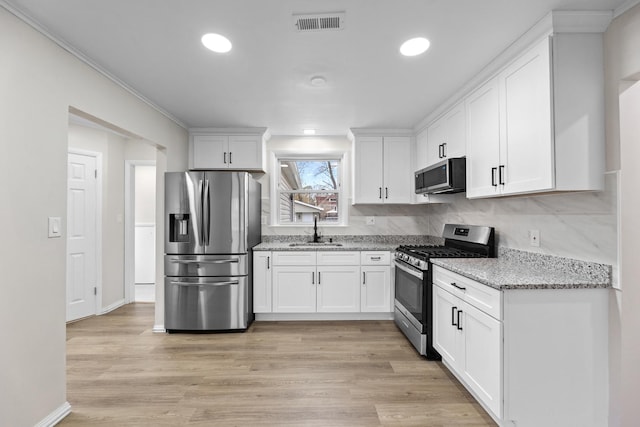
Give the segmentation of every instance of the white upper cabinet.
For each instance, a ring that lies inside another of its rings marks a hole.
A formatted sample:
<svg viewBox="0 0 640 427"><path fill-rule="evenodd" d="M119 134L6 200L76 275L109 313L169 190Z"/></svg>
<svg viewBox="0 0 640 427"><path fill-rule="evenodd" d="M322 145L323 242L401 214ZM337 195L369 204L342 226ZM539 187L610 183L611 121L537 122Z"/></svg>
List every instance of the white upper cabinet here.
<svg viewBox="0 0 640 427"><path fill-rule="evenodd" d="M500 127L500 161L498 167L498 184L503 194L514 194L550 190L554 188L552 108L551 97L551 61L549 40L545 39L519 58L498 76L498 82L500 93L500 122L505 124Z"/></svg>
<svg viewBox="0 0 640 427"><path fill-rule="evenodd" d="M527 50L481 87L465 98L467 125L467 197L472 198L554 191L602 190L604 175L604 132L602 56L602 34L555 34L540 41Z"/></svg>
<svg viewBox="0 0 640 427"><path fill-rule="evenodd" d="M447 158L460 157L465 155L466 136L465 129L465 116L464 103L460 102L451 109L446 112L443 116L431 124L427 130L427 153L426 166L430 165Z"/></svg>
<svg viewBox="0 0 640 427"><path fill-rule="evenodd" d="M467 197L491 196L500 194L497 183L498 177L497 162L500 152L500 130L499 99L497 78L494 78L471 94L465 101L467 116L467 158L466 162L467 172Z"/></svg>
<svg viewBox="0 0 640 427"><path fill-rule="evenodd" d="M264 171L266 158L265 153L265 143L264 134L266 129L262 128L248 129L223 129L204 128L190 130L189 160L189 169L204 170L221 170Z"/></svg>
<svg viewBox="0 0 640 427"><path fill-rule="evenodd" d="M395 204L407 204L411 202L413 172L411 168L411 146L412 140L410 136L381 136L363 135L357 131L353 136L353 203L380 204L384 203Z"/></svg>

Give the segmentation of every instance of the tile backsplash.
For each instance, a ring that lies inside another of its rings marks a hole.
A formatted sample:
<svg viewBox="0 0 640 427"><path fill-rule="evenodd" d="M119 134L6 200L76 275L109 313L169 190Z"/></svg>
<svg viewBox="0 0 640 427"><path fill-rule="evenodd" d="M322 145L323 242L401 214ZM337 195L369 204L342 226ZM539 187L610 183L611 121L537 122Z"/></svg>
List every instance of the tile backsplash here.
<svg viewBox="0 0 640 427"><path fill-rule="evenodd" d="M449 196L452 203L424 205L358 205L349 207L349 225L344 227L320 227L320 232L327 235L424 235L441 236L444 223L457 223L494 226L496 230L497 246L612 265L614 284L617 279L617 173L607 173L604 192L565 193L469 200L464 193ZM277 227L263 226L263 235L285 235L312 234L312 227ZM540 234L540 248L529 245L529 230L538 230ZM265 198L262 205L264 219L269 217L269 201ZM366 225L366 217L374 217L375 225Z"/></svg>
<svg viewBox="0 0 640 427"><path fill-rule="evenodd" d="M453 196L455 200L450 204L431 205L429 211L429 234L440 234L444 223L460 223L495 226L498 242L497 246L614 265L614 279L617 260L617 173L607 173L605 183L605 191L599 192L563 193L544 195L468 200L463 194ZM529 230L538 230L540 234L540 247L534 247L529 244Z"/></svg>

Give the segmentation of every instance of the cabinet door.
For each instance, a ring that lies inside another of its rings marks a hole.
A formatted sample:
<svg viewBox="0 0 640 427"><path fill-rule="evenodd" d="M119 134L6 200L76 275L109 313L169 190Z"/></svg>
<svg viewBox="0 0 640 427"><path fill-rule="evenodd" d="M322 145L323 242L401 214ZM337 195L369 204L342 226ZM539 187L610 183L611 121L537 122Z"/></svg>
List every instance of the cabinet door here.
<svg viewBox="0 0 640 427"><path fill-rule="evenodd" d="M434 347L447 362L456 370L459 363L460 355L462 351L461 346L463 342L461 336L461 332L458 328L458 312L462 307L463 302L458 298L449 293L438 286L433 286L434 295L433 302L433 343Z"/></svg>
<svg viewBox="0 0 640 427"><path fill-rule="evenodd" d="M498 178L500 131L499 96L497 80L493 79L471 94L465 101L467 116L467 138L466 145L467 189L466 193L468 198L493 196L499 194Z"/></svg>
<svg viewBox="0 0 640 427"><path fill-rule="evenodd" d="M427 153L428 165L434 164L443 159L442 146L445 139L445 127L446 123L444 117L439 119L430 125L427 130L428 134Z"/></svg>
<svg viewBox="0 0 640 427"><path fill-rule="evenodd" d="M383 193L384 203L390 203L409 204L411 201L413 172L410 168L411 164L411 137L384 137L384 189ZM367 167L374 168L373 163Z"/></svg>
<svg viewBox="0 0 640 427"><path fill-rule="evenodd" d="M317 312L360 312L360 291L359 280L360 266L319 266L317 269Z"/></svg>
<svg viewBox="0 0 640 427"><path fill-rule="evenodd" d="M361 266L362 273L361 300L360 307L362 312L392 312L391 297L390 270L390 266Z"/></svg>
<svg viewBox="0 0 640 427"><path fill-rule="evenodd" d="M253 254L253 308L255 313L268 313L272 312L272 291L271 268L271 252L254 251Z"/></svg>
<svg viewBox="0 0 640 427"><path fill-rule="evenodd" d="M414 167L414 171L416 171L424 168L430 164L430 161L428 147L428 128L419 133L416 137L416 154Z"/></svg>
<svg viewBox="0 0 640 427"><path fill-rule="evenodd" d="M228 137L219 135L193 135L191 141L191 169L228 169L227 151L228 147Z"/></svg>
<svg viewBox="0 0 640 427"><path fill-rule="evenodd" d="M465 303L461 323L464 339L464 360L461 367L461 373L465 381L469 386L482 401L498 418L502 418L502 330L500 322L470 305Z"/></svg>
<svg viewBox="0 0 640 427"><path fill-rule="evenodd" d="M273 266L272 271L273 303L273 312L280 313L293 313L316 312L316 276L315 267L305 266Z"/></svg>
<svg viewBox="0 0 640 427"><path fill-rule="evenodd" d="M230 169L247 170L263 170L262 145L262 137L259 135L233 135L229 137L229 143L228 160Z"/></svg>
<svg viewBox="0 0 640 427"><path fill-rule="evenodd" d="M554 174L554 147L552 121L552 113L550 47L549 40L545 39L510 65L499 77L501 118L502 126L500 161L504 194L513 194L552 189L555 185Z"/></svg>
<svg viewBox="0 0 640 427"><path fill-rule="evenodd" d="M383 181L383 137L357 137L355 142L354 163L354 186L353 203L382 203Z"/></svg>
<svg viewBox="0 0 640 427"><path fill-rule="evenodd" d="M465 156L466 152L466 127L465 108L464 103L461 102L448 111L444 117L445 123L445 132L442 151L443 158L449 158Z"/></svg>

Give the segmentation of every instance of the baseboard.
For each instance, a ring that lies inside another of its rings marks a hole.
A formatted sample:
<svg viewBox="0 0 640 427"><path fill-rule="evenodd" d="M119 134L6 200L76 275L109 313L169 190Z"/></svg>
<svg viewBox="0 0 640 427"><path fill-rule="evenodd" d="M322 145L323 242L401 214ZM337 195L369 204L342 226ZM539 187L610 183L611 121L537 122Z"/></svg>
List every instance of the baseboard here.
<svg viewBox="0 0 640 427"><path fill-rule="evenodd" d="M63 404L34 426L37 427L52 427L59 423L64 418L71 413L71 406L68 401Z"/></svg>
<svg viewBox="0 0 640 427"><path fill-rule="evenodd" d="M125 299L121 299L113 303L108 306L103 308L99 315L103 315L123 306L126 304Z"/></svg>
<svg viewBox="0 0 640 427"><path fill-rule="evenodd" d="M152 331L154 333L166 333L166 329L165 329L163 324L159 325L154 325Z"/></svg>
<svg viewBox="0 0 640 427"><path fill-rule="evenodd" d="M255 321L338 321L361 320L393 320L393 313L383 312L379 313L255 313Z"/></svg>

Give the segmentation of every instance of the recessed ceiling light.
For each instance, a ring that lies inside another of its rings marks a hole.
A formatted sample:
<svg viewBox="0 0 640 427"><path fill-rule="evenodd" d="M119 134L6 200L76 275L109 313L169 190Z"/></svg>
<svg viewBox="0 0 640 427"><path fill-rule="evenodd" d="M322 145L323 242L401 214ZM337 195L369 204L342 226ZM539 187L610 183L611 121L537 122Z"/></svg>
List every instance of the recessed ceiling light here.
<svg viewBox="0 0 640 427"><path fill-rule="evenodd" d="M315 76L310 79L310 81L311 85L315 87L321 87L326 85L326 79L322 76Z"/></svg>
<svg viewBox="0 0 640 427"><path fill-rule="evenodd" d="M315 129L304 129L303 131L304 135L315 135L316 131Z"/></svg>
<svg viewBox="0 0 640 427"><path fill-rule="evenodd" d="M209 33L202 36L201 40L204 46L209 49L217 53L225 53L230 51L232 47L231 41L225 37L219 34Z"/></svg>
<svg viewBox="0 0 640 427"><path fill-rule="evenodd" d="M416 56L421 54L425 52L429 47L430 43L428 39L421 37L413 38L406 41L401 45L400 50L401 54L405 56Z"/></svg>

